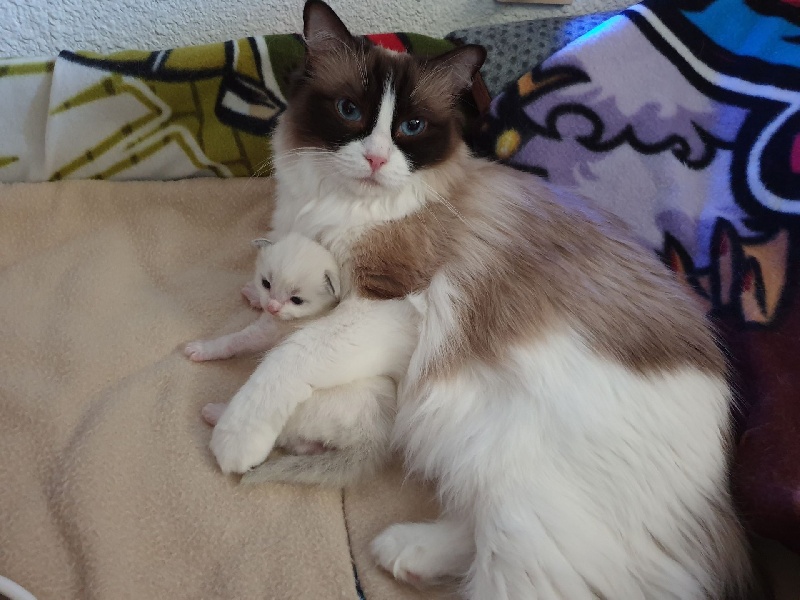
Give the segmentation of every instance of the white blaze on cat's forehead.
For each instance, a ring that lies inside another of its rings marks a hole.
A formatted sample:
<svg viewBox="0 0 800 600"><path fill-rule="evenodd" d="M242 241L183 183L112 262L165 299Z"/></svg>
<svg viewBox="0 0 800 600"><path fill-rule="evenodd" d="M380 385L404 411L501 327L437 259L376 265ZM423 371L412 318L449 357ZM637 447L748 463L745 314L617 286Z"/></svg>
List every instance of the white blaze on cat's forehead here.
<svg viewBox="0 0 800 600"><path fill-rule="evenodd" d="M378 114L374 128L365 141L365 151L369 154L378 154L387 158L392 144L392 123L394 115L396 103L396 96L391 77L385 83Z"/></svg>

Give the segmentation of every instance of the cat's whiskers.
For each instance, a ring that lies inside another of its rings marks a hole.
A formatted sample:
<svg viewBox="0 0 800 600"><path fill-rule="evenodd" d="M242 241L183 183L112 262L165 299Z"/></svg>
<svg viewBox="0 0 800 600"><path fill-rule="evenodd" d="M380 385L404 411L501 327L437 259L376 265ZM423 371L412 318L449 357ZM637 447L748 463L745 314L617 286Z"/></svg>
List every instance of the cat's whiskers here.
<svg viewBox="0 0 800 600"><path fill-rule="evenodd" d="M427 191L440 201L460 220L465 224L468 223L455 207L452 203L434 189L428 184L424 181L421 181L422 185L427 189Z"/></svg>
<svg viewBox="0 0 800 600"><path fill-rule="evenodd" d="M279 160L285 164L296 163L302 161L308 161L318 166L324 166L330 162L331 157L331 153L323 150L307 149L296 149L284 153L280 155Z"/></svg>
<svg viewBox="0 0 800 600"><path fill-rule="evenodd" d="M423 223L427 226L427 222L423 213L426 212L423 210L418 210L413 212L421 221ZM429 211L432 216L442 230L445 228L442 223L438 217L435 211ZM424 196L424 190L414 189L415 196L421 192ZM423 181L417 181L429 189L431 188ZM417 184L412 184L415 189Z"/></svg>
<svg viewBox="0 0 800 600"><path fill-rule="evenodd" d="M253 171L255 173L259 173L266 169L270 167L272 163L272 157L270 156L265 159L256 165Z"/></svg>
<svg viewBox="0 0 800 600"><path fill-rule="evenodd" d="M285 156L318 156L323 155L327 156L331 154L330 152L322 150L296 150L291 152L286 153Z"/></svg>
<svg viewBox="0 0 800 600"><path fill-rule="evenodd" d="M244 189L248 189L252 180L261 177L269 170L275 170L276 166L276 161L281 161L285 164L295 163L310 157L311 161L321 164L321 162L314 157L330 154L327 151L308 149L297 149L273 155L258 163L249 177Z"/></svg>
<svg viewBox="0 0 800 600"><path fill-rule="evenodd" d="M424 226L428 227L426 217L425 219L424 211L418 210L413 213L420 221ZM431 211L430 215L431 214L437 222L441 228L443 228L442 224L435 212Z"/></svg>
<svg viewBox="0 0 800 600"><path fill-rule="evenodd" d="M274 155L269 157L265 159L257 165L253 171L251 178L260 176L267 171L274 168L276 160L281 159L288 158L292 158L288 153L284 153L280 155Z"/></svg>
<svg viewBox="0 0 800 600"><path fill-rule="evenodd" d="M247 191L253 179L259 178L267 171L274 166L273 157L268 157L257 165L249 177L247 182L244 187L244 191Z"/></svg>
<svg viewBox="0 0 800 600"><path fill-rule="evenodd" d="M259 163L255 168L251 177L260 175L269 169L274 167L276 160L293 157L292 156L296 153L292 151L271 155Z"/></svg>

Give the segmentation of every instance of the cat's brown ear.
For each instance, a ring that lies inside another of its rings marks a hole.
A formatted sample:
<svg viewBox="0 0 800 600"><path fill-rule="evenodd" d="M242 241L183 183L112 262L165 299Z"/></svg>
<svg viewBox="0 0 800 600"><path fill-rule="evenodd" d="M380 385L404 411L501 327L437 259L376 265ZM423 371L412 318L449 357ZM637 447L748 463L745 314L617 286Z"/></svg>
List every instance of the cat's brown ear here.
<svg viewBox="0 0 800 600"><path fill-rule="evenodd" d="M304 36L309 54L329 52L337 48L341 49L342 45L349 48L354 43L354 39L346 27L333 10L322 0L307 0L304 9Z"/></svg>
<svg viewBox="0 0 800 600"><path fill-rule="evenodd" d="M472 44L458 47L442 55L430 58L426 62L426 67L440 73L443 77L448 77L454 93L456 94L470 87L476 74L483 64L486 58L486 51L483 46Z"/></svg>

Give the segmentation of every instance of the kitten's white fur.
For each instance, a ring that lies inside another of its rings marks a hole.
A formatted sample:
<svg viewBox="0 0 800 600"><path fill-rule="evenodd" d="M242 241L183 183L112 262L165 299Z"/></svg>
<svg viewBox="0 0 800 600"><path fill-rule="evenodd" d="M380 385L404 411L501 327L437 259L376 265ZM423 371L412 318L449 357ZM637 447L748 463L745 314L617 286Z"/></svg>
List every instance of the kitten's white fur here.
<svg viewBox="0 0 800 600"><path fill-rule="evenodd" d="M475 360L446 378L426 379L425 369L457 326L455 285L440 271L426 292L408 301L372 301L347 294L350 282L344 281L345 297L337 309L292 335L290 343L280 344L234 397L213 433L211 447L223 472L243 472L266 457L295 408L308 400L313 389L338 385L378 375L402 378L395 436L413 470L437 479L445 514L438 523L395 525L376 538L372 547L378 562L400 579L418 584L452 576L465 576L465 595L472 600L578 600L602 598L626 600L717 600L731 580L749 575L746 553L727 500L722 437L727 428L729 391L725 381L693 367L643 376L590 350L587 342L568 326L515 348L504 366L494 369ZM291 153L279 124L274 141L278 199L272 227L278 232L295 231L319 238L346 266L350 247L365 228L411 214L423 204L436 170L404 173L397 162L389 185L362 184L363 153L371 135L351 149L362 163L358 169L338 153ZM420 342L407 325L421 312L423 322ZM724 560L715 544L729 542ZM473 260L474 277L485 267Z"/></svg>
<svg viewBox="0 0 800 600"><path fill-rule="evenodd" d="M351 382L340 386L318 390L291 415L276 442L276 446L288 450L292 455L272 458L253 470L242 480L246 483L276 481L340 486L351 483L371 473L385 462L390 454L390 434L396 409L396 384L391 378L378 376ZM265 311L258 320L241 331L211 340L189 342L185 348L186 355L194 361L225 359L238 354L268 350L309 319L326 314L338 301L340 284L338 267L330 252L312 240L295 232L281 237L273 236L276 241L256 240L259 249L254 276L242 292L252 305ZM202 408L202 415L209 424L215 425L224 411L226 404L212 403ZM266 312L270 303L280 303L280 309L274 316ZM304 299L300 306L289 300L293 295ZM270 289L265 289L263 279L270 281Z"/></svg>
<svg viewBox="0 0 800 600"><path fill-rule="evenodd" d="M340 286L339 269L331 253L311 239L292 232L274 242L260 243L253 280L243 289L243 293L254 307L262 308L264 312L257 321L240 331L211 340L200 340L188 343L185 349L186 355L195 362L224 359L243 353L268 350L293 330L275 321L290 321L317 316L329 311L337 304ZM303 304L297 305L290 301L290 297L299 297ZM269 306L274 306L277 311L274 316L268 313ZM262 280L270 281L270 289L265 289Z"/></svg>
<svg viewBox="0 0 800 600"><path fill-rule="evenodd" d="M340 286L339 268L332 254L322 246L311 239L296 233L291 233L272 242L265 240L258 240L254 243L261 245L257 258L255 274L252 283L257 290L261 308L266 312L271 304L280 307L275 316L282 320L291 320L317 316L329 310L338 303ZM298 305L290 301L293 296L302 299L302 304ZM268 290L263 284L264 279L271 283Z"/></svg>

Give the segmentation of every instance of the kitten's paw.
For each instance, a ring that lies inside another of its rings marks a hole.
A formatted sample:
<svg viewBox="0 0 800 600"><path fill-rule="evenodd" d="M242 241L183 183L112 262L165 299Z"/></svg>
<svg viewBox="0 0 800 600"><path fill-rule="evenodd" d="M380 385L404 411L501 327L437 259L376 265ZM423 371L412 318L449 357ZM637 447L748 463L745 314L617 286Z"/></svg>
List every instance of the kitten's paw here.
<svg viewBox="0 0 800 600"><path fill-rule="evenodd" d="M371 544L371 551L377 563L399 581L416 586L432 585L451 575L443 555L442 540L436 538L434 529L430 524L414 523L405 523L391 526L378 535Z"/></svg>
<svg viewBox="0 0 800 600"><path fill-rule="evenodd" d="M184 349L185 355L194 362L201 362L211 360L213 360L218 357L212 352L208 344L203 341L194 341L187 344Z"/></svg>
<svg viewBox="0 0 800 600"><path fill-rule="evenodd" d="M223 403L208 403L201 410L201 414L204 420L211 426L215 426L224 412L227 405Z"/></svg>
<svg viewBox="0 0 800 600"><path fill-rule="evenodd" d="M242 288L241 293L248 302L252 308L255 308L261 310L261 306L259 294L257 288L253 282L249 282Z"/></svg>

